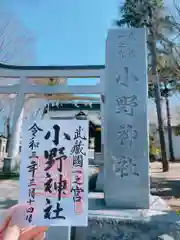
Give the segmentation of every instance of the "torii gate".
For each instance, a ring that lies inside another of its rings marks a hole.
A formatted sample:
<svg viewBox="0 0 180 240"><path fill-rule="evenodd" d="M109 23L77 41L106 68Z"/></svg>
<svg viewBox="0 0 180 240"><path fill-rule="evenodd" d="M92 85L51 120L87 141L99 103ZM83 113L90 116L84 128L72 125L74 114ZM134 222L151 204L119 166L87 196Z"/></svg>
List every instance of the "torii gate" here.
<svg viewBox="0 0 180 240"><path fill-rule="evenodd" d="M22 113L25 100L25 94L30 94L41 95L46 95L50 94L52 99L59 94L103 94L103 82L105 66L103 65L77 66L19 66L0 64L0 77L7 78L19 78L21 83L8 86L0 86L0 94L10 94L14 93L17 94L14 112L13 115L12 136L12 140L10 144L10 152L8 157L13 160L14 154L14 150L15 146L19 146L20 134L21 124L20 117ZM87 86L88 85L74 86L69 86L65 83L51 86L47 85L35 85L28 81L27 82L28 78L32 79L35 78L39 78L40 80L44 78L100 78L100 83L95 85ZM103 113L103 104L101 104L101 110ZM103 133L102 135L102 144L103 142Z"/></svg>

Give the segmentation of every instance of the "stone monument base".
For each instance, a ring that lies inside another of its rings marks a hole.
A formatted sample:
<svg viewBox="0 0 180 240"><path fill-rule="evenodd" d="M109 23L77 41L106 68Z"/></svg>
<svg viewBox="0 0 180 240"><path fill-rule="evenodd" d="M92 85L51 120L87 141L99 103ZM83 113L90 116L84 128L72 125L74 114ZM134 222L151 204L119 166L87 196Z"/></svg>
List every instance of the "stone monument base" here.
<svg viewBox="0 0 180 240"><path fill-rule="evenodd" d="M156 240L160 239L169 240L180 240L180 217L175 212L171 212L161 198L154 196L150 196L151 202L151 208L148 210L125 210L109 209L107 210L104 204L104 198L102 193L90 193L89 198L89 222L87 228L76 228L76 233L74 237L75 240L137 240Z"/></svg>
<svg viewBox="0 0 180 240"><path fill-rule="evenodd" d="M45 240L70 240L71 238L71 228L69 227L53 226L49 227L49 228L46 234L45 235Z"/></svg>
<svg viewBox="0 0 180 240"><path fill-rule="evenodd" d="M105 205L104 196L104 192L89 192L89 220L88 227L78 227L72 230L70 234L70 228L64 227L50 227L46 235L46 239L71 240L69 239L78 240L125 240L180 240L180 217L175 213L168 211L170 210L164 201L159 197L150 195L150 210L130 210L108 209ZM89 167L89 187L97 190L97 175L99 178L99 167L93 165ZM103 189L103 183L104 179L103 170L103 165L100 169L101 176L100 191L104 190Z"/></svg>
<svg viewBox="0 0 180 240"><path fill-rule="evenodd" d="M92 240L106 240L104 239L111 240L161 240L159 239L166 240L180 240L180 221L179 223L180 218L175 213L169 212L157 211L153 211L149 210L136 212L130 211L114 211L116 212L111 211L107 212L108 211L103 211L96 214L90 214L89 219L89 223L88 227L86 231L86 235L85 239Z"/></svg>
<svg viewBox="0 0 180 240"><path fill-rule="evenodd" d="M180 217L175 212L171 212L164 201L160 198L156 196L150 196L151 205L149 210L127 210L107 209L104 203L104 193L89 193L89 218L88 227L79 227L71 229L71 234L70 232L70 228L66 227L50 227L46 235L46 239L71 240L69 239L78 240L180 240Z"/></svg>

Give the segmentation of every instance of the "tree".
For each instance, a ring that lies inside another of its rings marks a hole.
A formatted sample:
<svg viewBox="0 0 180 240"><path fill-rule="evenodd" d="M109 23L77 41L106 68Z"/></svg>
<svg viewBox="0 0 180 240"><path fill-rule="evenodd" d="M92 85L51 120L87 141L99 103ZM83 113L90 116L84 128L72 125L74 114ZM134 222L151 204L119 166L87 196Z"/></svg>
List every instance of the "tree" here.
<svg viewBox="0 0 180 240"><path fill-rule="evenodd" d="M174 154L173 143L172 133L171 118L170 112L169 99L169 90L167 86L166 82L164 82L164 89L162 89L162 94L165 99L166 106L167 122L168 137L169 151L170 157L170 161L174 162L175 160Z"/></svg>
<svg viewBox="0 0 180 240"><path fill-rule="evenodd" d="M162 94L165 98L166 103L167 119L168 135L169 141L169 145L170 157L173 162L174 158L173 145L172 139L172 135L171 120L169 104L169 93L172 92L172 93L180 91L180 85L179 81L180 77L180 46L178 42L179 42L180 34L180 24L179 20L178 15L180 16L180 5L177 4L174 0L174 4L175 8L177 14L174 15L177 17L171 16L169 16L169 20L175 31L173 31L174 35L172 39L172 44L168 44L164 46L168 51L169 52L168 56L160 56L159 62L161 66L160 67L161 69L160 74L162 78L163 84Z"/></svg>
<svg viewBox="0 0 180 240"><path fill-rule="evenodd" d="M166 154L166 150L164 132L163 122L161 109L159 81L157 69L157 53L161 53L168 54L167 48L168 50L172 43L168 38L166 34L172 32L174 26L172 25L171 20L164 12L163 0L126 0L122 7L119 9L122 15L121 19L117 21L117 25L121 27L123 26L139 28L140 27L146 27L148 31L148 42L149 56L151 60L150 67L154 80L153 82L154 86L155 99L157 112L159 129L159 133L161 146L162 161L163 167L163 172L168 171L168 167L169 168Z"/></svg>
<svg viewBox="0 0 180 240"><path fill-rule="evenodd" d="M20 20L19 20L10 13L5 11L0 11L1 16L0 27L0 62L3 63L18 65L31 65L34 60L34 38L32 34L26 30L26 29L23 25ZM15 96L17 95L13 94L9 95L3 93L0 97L1 104L0 109L0 113L4 120L5 125L5 129L7 140L7 152L9 153L11 142L11 130L12 112L13 108L10 108L10 105L13 105ZM1 78L1 85L5 85L14 83L20 80L15 79L5 79Z"/></svg>
<svg viewBox="0 0 180 240"><path fill-rule="evenodd" d="M169 56L161 56L161 58L159 60L159 69L158 69L160 77L161 83L161 93L162 97L164 97L166 105L167 121L168 139L169 147L170 159L172 162L175 161L173 145L172 134L171 118L170 111L169 98L170 94L177 90L177 84L180 76L178 71L177 70L176 66L173 61L172 63L172 59L171 55L167 55Z"/></svg>
<svg viewBox="0 0 180 240"><path fill-rule="evenodd" d="M170 94L177 90L177 84L180 76L176 70L176 66L174 64L171 60L171 55L169 55L159 54L157 58L157 64L158 73L160 77L160 87L161 97L165 99L166 107L167 120L168 140L169 147L170 159L172 162L175 161L174 154L172 137L172 133L171 120L169 102L169 98ZM153 84L149 84L149 97L155 98L154 97L154 88Z"/></svg>

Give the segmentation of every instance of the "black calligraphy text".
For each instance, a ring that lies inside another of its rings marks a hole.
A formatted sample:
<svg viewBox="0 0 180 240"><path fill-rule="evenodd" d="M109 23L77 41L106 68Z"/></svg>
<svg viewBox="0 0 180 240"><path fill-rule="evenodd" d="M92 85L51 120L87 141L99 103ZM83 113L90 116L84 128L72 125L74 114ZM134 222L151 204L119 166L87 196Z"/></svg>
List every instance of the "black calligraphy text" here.
<svg viewBox="0 0 180 240"><path fill-rule="evenodd" d="M124 96L120 97L117 97L116 100L116 113L120 113L124 112L126 115L133 116L134 114L134 108L138 106L137 100L137 96L135 95L133 95L129 97Z"/></svg>
<svg viewBox="0 0 180 240"><path fill-rule="evenodd" d="M133 158L128 157L124 156L122 156L118 158L114 158L113 169L116 175L121 177L122 178L130 176L139 176L139 174L137 170L137 166L135 160L134 162Z"/></svg>
<svg viewBox="0 0 180 240"><path fill-rule="evenodd" d="M132 147L133 141L137 138L138 134L137 130L134 129L132 125L128 124L124 124L120 125L118 133L118 140L120 141L120 145L125 146L123 145L127 144L127 146Z"/></svg>

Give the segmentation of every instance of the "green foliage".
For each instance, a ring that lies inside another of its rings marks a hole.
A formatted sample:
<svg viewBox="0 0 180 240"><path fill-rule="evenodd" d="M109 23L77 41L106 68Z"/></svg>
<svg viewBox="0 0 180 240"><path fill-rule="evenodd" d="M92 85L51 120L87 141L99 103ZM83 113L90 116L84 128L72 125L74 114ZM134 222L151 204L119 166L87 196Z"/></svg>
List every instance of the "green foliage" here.
<svg viewBox="0 0 180 240"><path fill-rule="evenodd" d="M160 149L155 146L154 142L154 138L150 133L149 135L149 152L150 156L156 156L160 153Z"/></svg>
<svg viewBox="0 0 180 240"><path fill-rule="evenodd" d="M169 55L170 50L169 48L173 46L173 42L169 39L169 36L173 34L175 30L172 18L166 12L164 8L164 4L163 0L125 0L124 4L120 7L120 20L116 21L116 23L119 27L123 27L123 26L139 28L145 26L149 30L148 33L148 46L151 46L154 37L157 42L156 46L157 48L157 52L159 53L163 53L167 55ZM154 36L152 36L152 31L154 34ZM149 53L151 56L151 51Z"/></svg>
<svg viewBox="0 0 180 240"><path fill-rule="evenodd" d="M136 28L144 26L148 26L149 17L150 15L150 11L154 11L158 9L161 10L163 9L163 0L126 0L124 4L120 8L121 19L118 22L117 20L117 25L121 27L125 25L126 25L129 27L136 27Z"/></svg>
<svg viewBox="0 0 180 240"><path fill-rule="evenodd" d="M152 84L151 83L148 87L148 97L150 98L154 98L154 85Z"/></svg>
<svg viewBox="0 0 180 240"><path fill-rule="evenodd" d="M153 146L154 139L153 138L150 134L149 136L149 151L150 155L154 155Z"/></svg>
<svg viewBox="0 0 180 240"><path fill-rule="evenodd" d="M178 125L174 128L174 132L175 136L180 136L180 125Z"/></svg>

